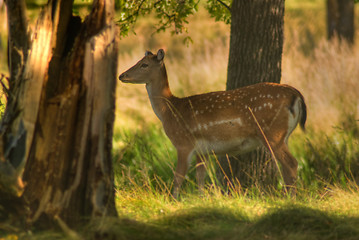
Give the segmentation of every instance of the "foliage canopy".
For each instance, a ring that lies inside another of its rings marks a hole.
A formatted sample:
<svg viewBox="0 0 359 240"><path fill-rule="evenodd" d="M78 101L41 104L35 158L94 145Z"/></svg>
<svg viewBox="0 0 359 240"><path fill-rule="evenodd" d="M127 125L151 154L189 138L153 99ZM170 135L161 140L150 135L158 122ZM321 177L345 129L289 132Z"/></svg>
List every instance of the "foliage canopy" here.
<svg viewBox="0 0 359 240"><path fill-rule="evenodd" d="M198 11L200 0L140 0L142 1L134 0L116 0L116 9L120 11L120 18L118 21L119 27L120 25L121 36L127 36L131 28L136 22L139 16L146 15L152 13L154 13L159 22L158 23L156 32L160 32L172 27L171 34L177 34L188 31L185 26L188 22L188 17ZM205 6L212 17L214 17L216 21L223 21L228 24L230 23L230 10L231 0L208 0Z"/></svg>

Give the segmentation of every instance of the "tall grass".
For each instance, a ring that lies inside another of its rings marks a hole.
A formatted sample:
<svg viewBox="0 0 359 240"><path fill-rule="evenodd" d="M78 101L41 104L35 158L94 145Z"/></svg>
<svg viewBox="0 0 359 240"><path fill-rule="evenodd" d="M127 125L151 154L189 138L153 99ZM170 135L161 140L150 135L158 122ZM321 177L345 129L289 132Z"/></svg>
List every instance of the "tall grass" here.
<svg viewBox="0 0 359 240"><path fill-rule="evenodd" d="M329 43L326 39L321 39L311 53L307 56L295 48L288 51L283 57L283 82L288 83L295 86L302 91L308 105L308 125L318 130L322 130L327 132L334 129L332 127L343 122L346 122L348 118L358 119L359 109L358 105L359 97L359 86L357 82L359 74L359 69L357 65L359 61L359 45L349 46L344 42L340 42L335 39Z"/></svg>

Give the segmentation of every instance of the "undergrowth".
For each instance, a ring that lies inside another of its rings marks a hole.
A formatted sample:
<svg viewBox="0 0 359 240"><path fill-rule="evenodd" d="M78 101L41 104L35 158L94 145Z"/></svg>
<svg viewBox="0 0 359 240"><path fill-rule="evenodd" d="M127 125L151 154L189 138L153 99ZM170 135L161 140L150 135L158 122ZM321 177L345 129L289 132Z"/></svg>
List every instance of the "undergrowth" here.
<svg viewBox="0 0 359 240"><path fill-rule="evenodd" d="M348 115L347 120L334 128L330 135L322 131L314 130L309 127L306 132L296 131L290 139L289 143L291 151L299 163L297 185L299 189L318 191L332 185L336 185L345 188L347 187L348 183L358 183L359 179L359 122L354 118ZM115 179L118 188L126 188L135 186L148 187L153 190L169 191L172 187L173 175L177 160L176 151L164 132L160 124L149 124L141 123L142 127L135 130L130 130L120 129L115 133L114 142L114 155ZM216 177L216 172L220 170L216 157L205 157L207 170L206 184L207 188L220 187ZM197 186L195 178L195 161L192 161L184 188L195 190ZM251 188L255 189L258 186L251 186L249 189L243 189L233 180L234 184L230 190L233 191L251 191ZM279 190L279 186L273 186L275 190ZM230 180L234 176L227 176Z"/></svg>

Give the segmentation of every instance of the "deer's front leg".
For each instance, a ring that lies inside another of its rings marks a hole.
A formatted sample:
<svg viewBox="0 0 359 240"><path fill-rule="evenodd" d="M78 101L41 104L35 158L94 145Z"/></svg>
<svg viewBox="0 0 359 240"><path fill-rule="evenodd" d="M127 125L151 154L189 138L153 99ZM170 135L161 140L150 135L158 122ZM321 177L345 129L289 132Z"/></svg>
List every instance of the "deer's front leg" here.
<svg viewBox="0 0 359 240"><path fill-rule="evenodd" d="M177 155L178 157L176 170L174 176L174 184L172 194L175 199L177 199L178 198L180 189L183 181L188 170L189 165L192 155L192 150L184 149L177 149Z"/></svg>

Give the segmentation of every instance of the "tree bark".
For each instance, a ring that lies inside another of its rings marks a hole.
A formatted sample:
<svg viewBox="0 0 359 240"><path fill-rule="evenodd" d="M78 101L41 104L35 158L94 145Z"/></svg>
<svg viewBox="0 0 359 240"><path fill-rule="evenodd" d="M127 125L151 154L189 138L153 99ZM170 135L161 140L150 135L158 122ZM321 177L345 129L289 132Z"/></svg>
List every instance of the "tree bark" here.
<svg viewBox="0 0 359 240"><path fill-rule="evenodd" d="M230 45L227 81L227 89L233 89L261 82L274 82L279 83L281 78L281 64L283 44L284 4L284 0L274 0L270 1L262 0L234 0L232 6ZM225 172L219 174L222 179L225 179L224 174L235 181L239 181L242 186L261 186L275 182L275 164L271 161L266 161L270 154L265 154L263 149L259 149L251 153L242 155L235 158L222 158L220 162Z"/></svg>
<svg viewBox="0 0 359 240"><path fill-rule="evenodd" d="M14 80L18 79L18 74L21 74L21 68L24 64L27 58L27 52L29 47L28 26L26 18L26 7L25 0L17 0L19 1L11 0L6 0L7 8L7 13L9 29L8 40L8 62L10 73L11 78L9 84L9 89L12 90L18 83Z"/></svg>
<svg viewBox="0 0 359 240"><path fill-rule="evenodd" d="M26 214L27 225L39 224L43 226L54 223L54 219L59 219L72 226L96 216L117 215L115 208L111 152L114 116L117 61L117 30L113 21L114 13L114 0L94 0L92 11L82 24L78 17L72 16L72 0L53 0L42 10L36 26L30 51L18 80L20 84L14 96L14 108L8 108L10 123L2 125L3 136L2 142L6 151L9 147L23 149L18 157L24 166L23 179L26 184L21 198L29 210ZM14 135L23 141L8 141L10 135ZM13 109L19 109L19 115L12 114ZM9 158L4 154L4 159Z"/></svg>
<svg viewBox="0 0 359 240"><path fill-rule="evenodd" d="M339 37L339 39L345 39L348 43L353 44L354 42L354 0L327 0L327 25L328 39L332 39L335 36Z"/></svg>
<svg viewBox="0 0 359 240"><path fill-rule="evenodd" d="M229 57L227 81L227 89L233 89L261 82L274 82L279 83L281 78L281 65L283 42L284 6L284 0L271 0L273 1L259 0L248 1L244 0L234 0L232 6L232 14Z"/></svg>

